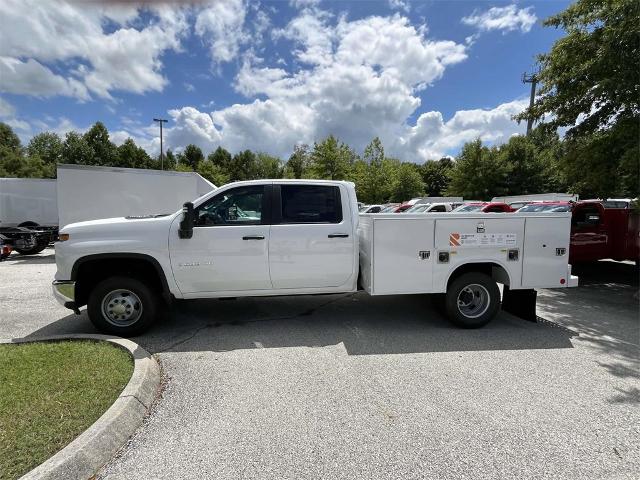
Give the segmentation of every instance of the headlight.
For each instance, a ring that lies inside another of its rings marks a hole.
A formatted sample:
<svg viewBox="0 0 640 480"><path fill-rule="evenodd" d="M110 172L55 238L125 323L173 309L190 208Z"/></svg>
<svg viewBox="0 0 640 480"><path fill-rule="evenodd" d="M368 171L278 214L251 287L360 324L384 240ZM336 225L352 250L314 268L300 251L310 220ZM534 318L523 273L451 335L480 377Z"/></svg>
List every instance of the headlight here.
<svg viewBox="0 0 640 480"><path fill-rule="evenodd" d="M61 242L69 240L70 236L69 234L65 233L60 233L58 237L59 241Z"/></svg>

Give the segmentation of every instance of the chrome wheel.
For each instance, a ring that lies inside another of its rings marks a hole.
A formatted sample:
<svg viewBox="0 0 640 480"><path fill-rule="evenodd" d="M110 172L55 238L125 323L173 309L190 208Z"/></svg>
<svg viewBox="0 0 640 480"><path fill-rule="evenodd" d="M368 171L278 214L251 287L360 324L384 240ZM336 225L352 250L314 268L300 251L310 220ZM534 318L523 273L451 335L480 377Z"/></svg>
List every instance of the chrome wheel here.
<svg viewBox="0 0 640 480"><path fill-rule="evenodd" d="M462 288L457 297L457 306L461 314L468 318L477 318L483 315L488 309L490 305L490 296L488 290L483 286L479 284L470 284Z"/></svg>
<svg viewBox="0 0 640 480"><path fill-rule="evenodd" d="M105 320L111 324L120 327L124 327L132 325L138 321L142 314L143 309L141 300L134 292L124 289L119 289L110 292L103 298L102 305L102 314Z"/></svg>

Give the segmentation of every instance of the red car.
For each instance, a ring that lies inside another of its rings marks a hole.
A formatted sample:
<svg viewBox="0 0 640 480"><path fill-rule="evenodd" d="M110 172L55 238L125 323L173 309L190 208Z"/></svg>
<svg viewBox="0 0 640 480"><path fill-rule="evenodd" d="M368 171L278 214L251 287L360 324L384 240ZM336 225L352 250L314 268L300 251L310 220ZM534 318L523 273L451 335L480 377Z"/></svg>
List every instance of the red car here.
<svg viewBox="0 0 640 480"><path fill-rule="evenodd" d="M452 212L465 213L473 212L496 213L509 213L517 211L508 205L509 204L498 202L474 202L468 203L462 205Z"/></svg>
<svg viewBox="0 0 640 480"><path fill-rule="evenodd" d="M400 205L393 210L392 209L392 213L401 213L407 210L413 206L415 205L408 203L404 203Z"/></svg>

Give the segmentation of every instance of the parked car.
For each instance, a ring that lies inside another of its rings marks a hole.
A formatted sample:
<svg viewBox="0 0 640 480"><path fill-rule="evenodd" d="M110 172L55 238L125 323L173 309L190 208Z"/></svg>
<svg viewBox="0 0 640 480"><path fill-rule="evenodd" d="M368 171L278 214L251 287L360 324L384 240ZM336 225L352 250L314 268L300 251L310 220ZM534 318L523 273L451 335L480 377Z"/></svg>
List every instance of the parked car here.
<svg viewBox="0 0 640 480"><path fill-rule="evenodd" d="M453 210L451 204L442 202L441 203L421 204L417 204L412 207L403 213L414 213L445 212L449 212Z"/></svg>
<svg viewBox="0 0 640 480"><path fill-rule="evenodd" d="M513 313L527 305L531 307L526 317L535 320L535 288L564 288L578 285L566 255L569 244L570 213L496 215L472 214L394 215L358 215L355 187L351 182L320 180L256 180L229 184L184 205L182 210L169 215L140 218L123 217L74 223L62 228L55 255L57 267L52 290L58 302L77 313L86 304L89 318L100 331L123 336L137 335L147 329L167 310L163 300L344 293L358 291L359 284L369 295L419 294L431 293L444 295L445 310L452 323L465 328L479 328L496 316L502 303L498 283L503 284L502 306Z"/></svg>
<svg viewBox="0 0 640 480"><path fill-rule="evenodd" d="M384 209L384 205L366 205L360 209L359 213L379 213Z"/></svg>
<svg viewBox="0 0 640 480"><path fill-rule="evenodd" d="M517 211L507 204L499 202L473 202L471 203L466 203L460 206L453 211L455 213L483 212L486 213L509 213Z"/></svg>
<svg viewBox="0 0 640 480"><path fill-rule="evenodd" d="M404 203L394 208L391 213L401 213L406 211L414 206L414 204L406 203Z"/></svg>
<svg viewBox="0 0 640 480"><path fill-rule="evenodd" d="M564 212L571 211L572 202L561 202L551 201L547 202L543 201L541 202L533 202L526 205L518 209L519 212ZM513 204L510 206L513 208Z"/></svg>

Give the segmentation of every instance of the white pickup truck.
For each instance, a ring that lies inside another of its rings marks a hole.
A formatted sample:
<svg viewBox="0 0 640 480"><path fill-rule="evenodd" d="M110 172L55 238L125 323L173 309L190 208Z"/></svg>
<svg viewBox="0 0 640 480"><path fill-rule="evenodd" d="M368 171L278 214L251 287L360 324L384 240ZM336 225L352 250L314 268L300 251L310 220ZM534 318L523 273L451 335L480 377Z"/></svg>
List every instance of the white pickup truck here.
<svg viewBox="0 0 640 480"><path fill-rule="evenodd" d="M389 214L359 215L354 185L350 182L305 180L264 180L232 183L185 204L183 210L169 215L98 220L70 224L62 229L56 248L57 271L53 285L54 296L64 305L77 313L86 304L90 320L102 331L123 336L139 335L167 310L166 302L175 299L324 294L354 292L360 287L371 295L439 293L447 316L458 326L472 328L486 325L500 309L501 299L498 283L504 284L502 306L535 320L535 287L558 288L578 285L568 263L570 213L489 214L481 213Z"/></svg>

